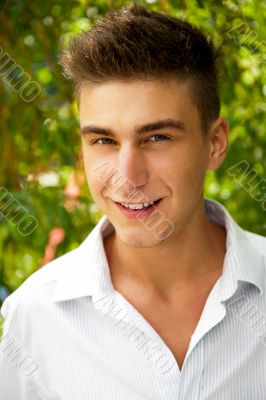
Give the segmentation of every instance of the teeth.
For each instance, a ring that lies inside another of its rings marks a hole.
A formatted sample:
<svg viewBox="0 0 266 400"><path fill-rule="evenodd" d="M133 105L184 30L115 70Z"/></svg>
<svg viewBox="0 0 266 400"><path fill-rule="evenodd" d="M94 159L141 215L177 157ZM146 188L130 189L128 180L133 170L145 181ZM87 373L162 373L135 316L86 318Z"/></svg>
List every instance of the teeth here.
<svg viewBox="0 0 266 400"><path fill-rule="evenodd" d="M148 206L153 204L155 202L153 201L151 202L150 202L139 204L131 204L129 205L121 203L124 207L131 209L142 209L148 207Z"/></svg>

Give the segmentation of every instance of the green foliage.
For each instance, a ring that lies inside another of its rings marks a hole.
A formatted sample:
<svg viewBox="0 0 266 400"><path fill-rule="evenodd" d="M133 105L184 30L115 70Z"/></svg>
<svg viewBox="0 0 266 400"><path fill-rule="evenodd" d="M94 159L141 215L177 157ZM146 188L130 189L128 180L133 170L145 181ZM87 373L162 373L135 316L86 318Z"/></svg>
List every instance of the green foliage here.
<svg viewBox="0 0 266 400"><path fill-rule="evenodd" d="M0 186L6 188L14 200L18 201L39 224L29 236L22 235L18 226L3 215L0 227L0 298L13 291L34 271L50 258L59 256L76 247L88 234L102 214L93 203L84 178L76 104L72 96L72 87L63 77L58 61L59 50L66 45L73 33L88 30L98 18L112 8L118 8L132 2L97 0L57 0L53 1L7 0L1 4L0 19L0 46L40 87L40 93L33 102L25 102L19 93L13 90L5 78L0 80L0 97L1 107L0 130L1 147ZM242 160L246 160L257 173L257 180L265 177L266 163L263 153L266 140L265 130L266 50L263 40L266 33L266 5L265 1L235 0L218 1L142 0L138 2L149 8L185 18L204 30L209 35L214 36L217 43L224 43L225 65L221 86L221 92L223 104L222 113L230 122L230 149L223 165L218 171L207 173L205 195L224 203L235 218L244 228L265 235L265 212L260 201L256 200L241 183L227 173L227 169Z"/></svg>

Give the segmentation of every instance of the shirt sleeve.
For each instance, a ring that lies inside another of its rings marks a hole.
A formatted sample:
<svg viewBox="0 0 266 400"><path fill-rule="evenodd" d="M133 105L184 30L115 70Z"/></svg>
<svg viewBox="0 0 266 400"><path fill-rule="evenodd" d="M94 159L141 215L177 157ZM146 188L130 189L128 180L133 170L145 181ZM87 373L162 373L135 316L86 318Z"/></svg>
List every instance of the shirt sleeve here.
<svg viewBox="0 0 266 400"><path fill-rule="evenodd" d="M1 310L1 314L4 318L3 329L3 333L0 342L0 399L7 400L53 400L42 385L39 377L38 364L31 356L19 337L16 327L15 314L17 314L9 310L8 297L3 304Z"/></svg>

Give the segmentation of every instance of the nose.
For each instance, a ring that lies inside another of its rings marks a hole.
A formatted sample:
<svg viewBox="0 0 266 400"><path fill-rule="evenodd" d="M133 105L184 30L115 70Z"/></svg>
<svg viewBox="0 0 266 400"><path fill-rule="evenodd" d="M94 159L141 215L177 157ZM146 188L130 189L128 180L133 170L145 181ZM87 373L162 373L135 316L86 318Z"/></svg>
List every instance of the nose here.
<svg viewBox="0 0 266 400"><path fill-rule="evenodd" d="M145 157L142 150L138 148L129 145L129 146L122 148L121 149L118 155L117 165L118 175L121 181L123 181L123 187L126 188L128 183L128 187L132 187L132 184L136 188L143 186L147 183L149 175L148 173L147 166L145 161Z"/></svg>

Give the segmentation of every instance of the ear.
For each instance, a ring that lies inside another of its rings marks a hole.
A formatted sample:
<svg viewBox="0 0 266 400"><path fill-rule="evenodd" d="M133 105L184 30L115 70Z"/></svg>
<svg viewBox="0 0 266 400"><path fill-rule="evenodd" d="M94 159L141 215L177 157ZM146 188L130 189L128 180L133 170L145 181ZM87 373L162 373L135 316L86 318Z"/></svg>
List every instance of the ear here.
<svg viewBox="0 0 266 400"><path fill-rule="evenodd" d="M209 158L208 165L207 169L216 170L222 163L226 155L228 147L228 142L229 124L227 120L222 117L218 117L212 125L209 131Z"/></svg>

